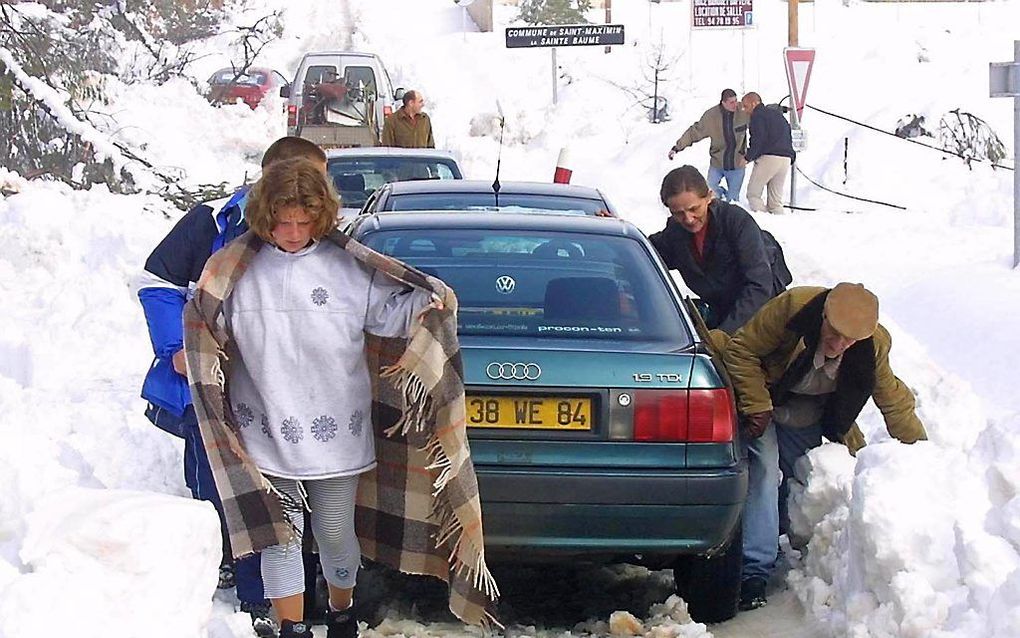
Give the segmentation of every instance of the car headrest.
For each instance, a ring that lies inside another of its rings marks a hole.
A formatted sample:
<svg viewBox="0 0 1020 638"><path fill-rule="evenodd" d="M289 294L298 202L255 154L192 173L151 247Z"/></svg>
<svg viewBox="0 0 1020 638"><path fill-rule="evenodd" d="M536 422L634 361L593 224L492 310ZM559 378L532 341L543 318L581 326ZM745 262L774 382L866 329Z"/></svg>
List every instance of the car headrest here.
<svg viewBox="0 0 1020 638"><path fill-rule="evenodd" d="M417 162L408 162L398 166L398 181L408 181L424 179L429 179L431 176L427 166Z"/></svg>
<svg viewBox="0 0 1020 638"><path fill-rule="evenodd" d="M544 315L547 320L559 320L580 321L603 320L616 321L622 319L619 288L617 283L612 279L604 277L566 277L551 279L546 286L544 305Z"/></svg>
<svg viewBox="0 0 1020 638"><path fill-rule="evenodd" d="M334 181L338 190L343 191L365 191L365 178L363 174L357 173L355 174L342 174L335 176Z"/></svg>

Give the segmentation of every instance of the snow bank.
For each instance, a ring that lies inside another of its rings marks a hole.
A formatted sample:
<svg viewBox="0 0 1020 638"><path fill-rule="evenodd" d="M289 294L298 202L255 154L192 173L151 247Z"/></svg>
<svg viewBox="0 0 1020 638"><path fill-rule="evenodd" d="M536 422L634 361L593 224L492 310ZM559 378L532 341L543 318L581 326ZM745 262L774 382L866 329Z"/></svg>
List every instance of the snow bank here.
<svg viewBox="0 0 1020 638"><path fill-rule="evenodd" d="M797 283L863 282L880 295L883 322L894 336L893 369L915 391L931 441L908 447L889 440L873 405L859 419L872 444L854 460L841 446L825 446L809 454L791 515L809 550L789 579L808 611L834 636L1020 636L1020 395L1011 387L1019 342L1010 320L1020 314L1020 279L1010 267L1009 173L961 163L816 113L807 114L809 146L798 163L812 178L847 191L908 206L905 212L842 199L801 184L801 203L823 210L757 219L781 239ZM0 168L0 210L0 288L8 301L0 323L0 633L17 636L33 613L64 623L88 603L113 623L134 623L136 609L177 612L175 618L147 627L147 636L172 626L178 635L243 636L246 622L221 600L210 613L208 580L215 571L205 551L219 543L208 508L184 498L179 443L144 421L138 389L151 357L144 320L129 282L180 213L154 197L112 195L100 187L85 192L23 179ZM780 51L785 41L785 4L756 3L757 30L687 33L688 4L617 0L613 19L626 24L628 43L606 56L599 47L559 50L560 104L552 108L548 51L504 49L502 32L460 34L460 10L446 0L352 0L346 3L262 1L249 3L239 23L280 8L284 35L265 50L265 63L290 76L304 50L351 46L381 53L397 85L424 91L439 145L457 152L468 177L490 179L495 173L498 134L491 124L498 105L507 117L501 179L550 179L560 147L573 148L575 182L599 186L626 217L647 231L658 230L666 218L656 193L663 173L680 163L707 165L706 142L668 162L665 154L677 136L727 88L758 90L772 102L786 93ZM1020 7L1015 3L916 6L823 2L801 6L801 43L820 47L808 102L888 128L904 113L963 107L987 118L1002 136L1010 122L1009 102L988 99L984 80L987 61L1008 59ZM254 111L242 106L211 108L185 80L158 86L112 84L111 131L186 184L235 184L256 174L262 149L284 131L281 100L272 97ZM661 35L680 57L662 90L672 105L673 122L650 125L619 85L634 83ZM700 634L676 616L679 602L669 601L636 620L651 638ZM214 69L229 65L227 34L209 40L194 74L199 85ZM386 635L472 632L393 619L375 631ZM609 618L599 616L573 632L606 634ZM70 598L67 617L53 605L52 591ZM843 138L849 138L847 184L843 186ZM171 591L184 595L183 608L162 598ZM134 588L122 567L139 564Z"/></svg>
<svg viewBox="0 0 1020 638"><path fill-rule="evenodd" d="M0 635L16 636L29 634L26 623L46 618L82 635L105 635L104 624L166 618L167 635L194 635L208 617L220 545L217 518L209 507L175 495L185 495L178 442L149 425L141 415L140 378L151 358L144 322L129 282L153 245L169 229L171 208L155 198L112 195L101 187L78 193L63 185L19 182L20 193L0 200L0 286L6 301L0 324L0 487ZM148 494L121 494L123 489L143 491ZM210 567L209 551L217 556Z"/></svg>
<svg viewBox="0 0 1020 638"><path fill-rule="evenodd" d="M218 516L209 504L170 496L117 490L70 488L55 492L36 503L33 511L27 518L27 530L18 556L30 573L7 580L0 597L0 636L24 636L38 633L41 621L46 622L45 633L98 638L113 635L175 638L199 635L211 610L221 552Z"/></svg>

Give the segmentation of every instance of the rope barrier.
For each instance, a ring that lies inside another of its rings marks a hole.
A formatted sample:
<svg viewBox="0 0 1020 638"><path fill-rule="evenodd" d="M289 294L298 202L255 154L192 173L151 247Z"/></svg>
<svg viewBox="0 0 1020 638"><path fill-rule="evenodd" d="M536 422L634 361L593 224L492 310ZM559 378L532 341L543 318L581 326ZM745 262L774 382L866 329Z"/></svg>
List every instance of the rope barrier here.
<svg viewBox="0 0 1020 638"><path fill-rule="evenodd" d="M906 138L898 136L891 132L854 120L850 118L827 111L809 104L805 104L805 107L831 117L845 121L870 130L931 149L941 153L955 156L969 161L978 162L986 162L990 163L992 167L1015 171L1014 167L998 164L986 159L973 157L969 158L961 154L951 150L931 145L912 138Z"/></svg>

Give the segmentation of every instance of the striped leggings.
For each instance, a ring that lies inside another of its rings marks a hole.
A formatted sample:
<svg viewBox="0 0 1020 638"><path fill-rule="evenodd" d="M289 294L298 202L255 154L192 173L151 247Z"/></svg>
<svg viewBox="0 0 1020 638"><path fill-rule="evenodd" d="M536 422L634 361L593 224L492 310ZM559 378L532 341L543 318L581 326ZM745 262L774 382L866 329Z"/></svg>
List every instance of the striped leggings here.
<svg viewBox="0 0 1020 638"><path fill-rule="evenodd" d="M355 500L359 476L355 475L316 480L306 480L301 482L308 496L312 532L317 543L324 577L331 586L346 589L354 587L361 558L360 546L354 528ZM265 595L269 599L281 598L303 593L305 580L300 537L285 545L276 545L263 550L261 564ZM298 504L302 501L297 480L269 476L269 480L277 490L292 497ZM304 531L303 511L285 508L286 514L299 530Z"/></svg>

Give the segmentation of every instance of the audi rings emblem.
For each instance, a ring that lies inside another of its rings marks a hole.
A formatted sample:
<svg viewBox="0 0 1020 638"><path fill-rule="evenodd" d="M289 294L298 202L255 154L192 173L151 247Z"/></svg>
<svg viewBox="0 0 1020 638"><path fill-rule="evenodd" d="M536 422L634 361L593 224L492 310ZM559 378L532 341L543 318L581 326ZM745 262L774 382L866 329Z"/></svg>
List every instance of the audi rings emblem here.
<svg viewBox="0 0 1020 638"><path fill-rule="evenodd" d="M497 291L503 294L510 294L515 290L516 283L513 277L506 275L497 278L495 285Z"/></svg>
<svg viewBox="0 0 1020 638"><path fill-rule="evenodd" d="M541 370L540 366L534 363L507 363L491 362L486 368L486 373L489 378L495 380L526 380L533 381L538 379L541 375Z"/></svg>

